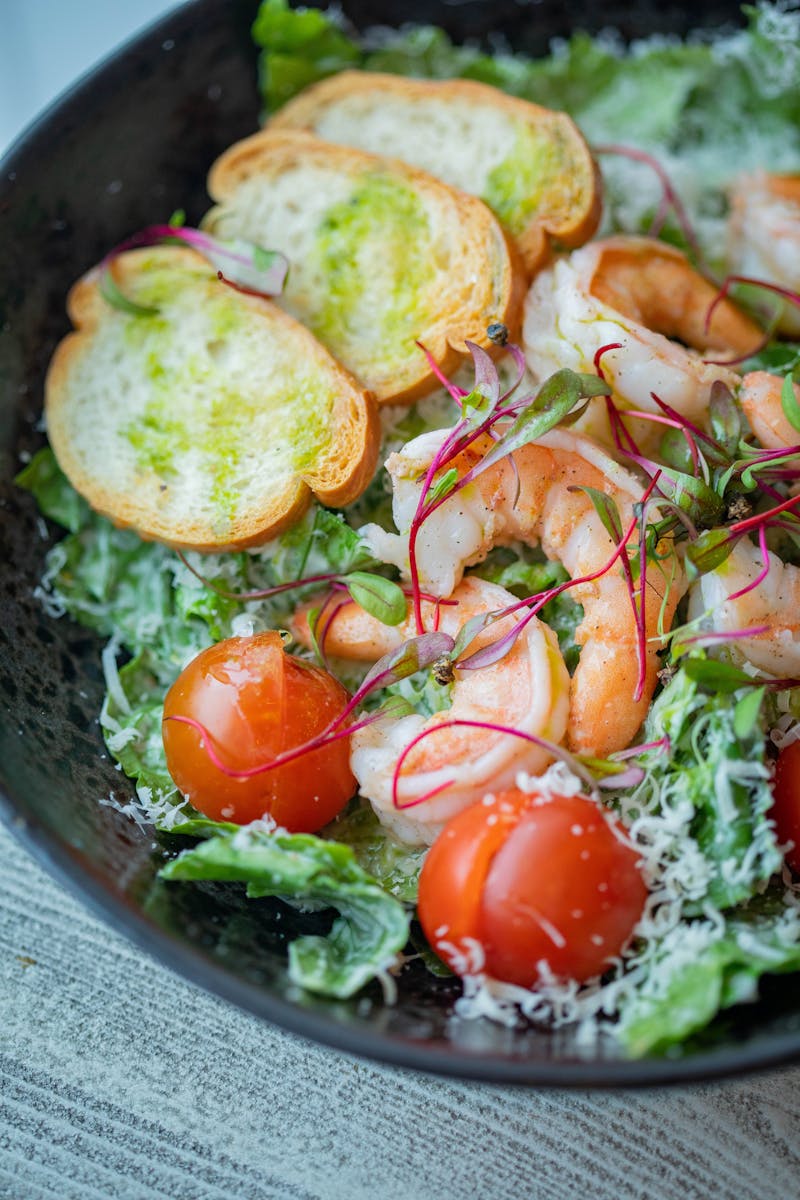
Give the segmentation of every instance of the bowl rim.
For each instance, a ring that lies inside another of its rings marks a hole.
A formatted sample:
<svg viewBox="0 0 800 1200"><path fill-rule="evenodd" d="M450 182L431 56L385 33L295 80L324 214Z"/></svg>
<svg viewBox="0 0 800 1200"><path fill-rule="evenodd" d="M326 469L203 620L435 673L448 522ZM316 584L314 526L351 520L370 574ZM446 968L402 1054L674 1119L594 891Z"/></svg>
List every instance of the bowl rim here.
<svg viewBox="0 0 800 1200"><path fill-rule="evenodd" d="M636 1059L533 1059L443 1045L345 1024L321 1012L296 1005L225 968L197 947L174 937L84 869L81 854L37 822L21 814L10 795L0 789L0 819L18 843L50 875L97 918L180 977L252 1015L309 1040L351 1055L386 1064L436 1075L485 1083L531 1087L613 1089L676 1085L713 1080L786 1066L800 1059L800 1031L770 1034L750 1042L726 1044L685 1057L648 1057ZM215 11L228 6L225 0L185 0L179 5L134 33L66 88L23 128L0 160L0 198L17 177L16 164L26 157L55 116L69 116L99 84L111 83L121 61L134 52L138 54L194 20L199 10Z"/></svg>

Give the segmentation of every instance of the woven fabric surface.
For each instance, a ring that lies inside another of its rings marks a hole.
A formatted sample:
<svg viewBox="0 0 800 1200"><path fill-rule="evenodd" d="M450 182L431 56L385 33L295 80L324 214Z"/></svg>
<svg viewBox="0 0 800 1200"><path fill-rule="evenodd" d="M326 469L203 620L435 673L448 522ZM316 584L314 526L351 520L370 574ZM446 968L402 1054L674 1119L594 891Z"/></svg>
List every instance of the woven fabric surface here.
<svg viewBox="0 0 800 1200"><path fill-rule="evenodd" d="M650 1092L592 1093L524 1090L453 1082L359 1061L289 1035L258 1021L176 977L105 927L41 871L5 830L0 829L0 1137L0 1199L5 1200L341 1200L564 1200L577 1194L600 1200L730 1200L797 1195L800 1176L800 1070L794 1069L727 1083Z"/></svg>

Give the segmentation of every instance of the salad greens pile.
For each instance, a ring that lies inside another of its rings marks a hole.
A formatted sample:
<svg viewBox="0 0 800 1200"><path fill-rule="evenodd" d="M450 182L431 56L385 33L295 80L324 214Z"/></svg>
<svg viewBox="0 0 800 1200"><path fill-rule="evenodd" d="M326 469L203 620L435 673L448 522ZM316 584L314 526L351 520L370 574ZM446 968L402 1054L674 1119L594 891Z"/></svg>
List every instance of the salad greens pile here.
<svg viewBox="0 0 800 1200"><path fill-rule="evenodd" d="M245 829L202 817L178 794L167 771L161 735L163 695L187 661L214 641L240 633L278 627L313 586L249 600L235 597L317 575L335 575L357 596L389 611L393 602L391 574L373 561L357 527L387 510L386 488L378 479L351 510L341 515L314 505L298 524L258 552L181 556L165 546L145 542L90 511L44 448L17 479L67 534L49 552L40 595L51 613L68 615L110 640L103 656L108 691L100 719L108 748L137 786L138 799L123 808L162 831L200 839L162 868L163 879L244 882L249 896L277 896L304 907L331 907L339 911L328 937L302 937L289 946L289 974L299 986L344 998L396 965L409 937L410 917L425 849L401 845L380 825L371 808L357 801L318 836L285 834L260 821ZM640 782L611 799L642 847L659 888L650 921L627 962L590 994L585 1014L617 1013L617 1035L630 1054L663 1051L705 1026L718 1010L753 997L761 974L800 969L800 901L779 878L783 859L768 815L771 802L768 735L784 701L715 665L702 649L681 656L648 716ZM712 261L718 250L723 211L721 183L733 160L742 168L767 160L772 170L800 163L800 9L784 4L747 9L749 27L724 38L683 44L660 38L626 49L615 39L576 35L540 62L453 45L441 30L423 27L354 40L336 13L289 8L285 0L263 0L253 31L260 47L264 104L270 112L313 81L352 66L404 74L477 79L575 116L592 144L636 144L662 159L686 201ZM602 159L608 190L607 220L612 228L646 232L658 203L658 184L640 167L610 155ZM479 569L482 575L523 596L561 582L563 570L525 549L495 551ZM543 615L557 630L570 670L578 659L573 634L583 612L565 593ZM442 708L446 701L426 675L395 688L423 710ZM389 436L410 437L443 424L421 406L399 418ZM764 364L790 371L800 363L800 349L782 345L763 351ZM666 226L661 235L680 241L681 230Z"/></svg>

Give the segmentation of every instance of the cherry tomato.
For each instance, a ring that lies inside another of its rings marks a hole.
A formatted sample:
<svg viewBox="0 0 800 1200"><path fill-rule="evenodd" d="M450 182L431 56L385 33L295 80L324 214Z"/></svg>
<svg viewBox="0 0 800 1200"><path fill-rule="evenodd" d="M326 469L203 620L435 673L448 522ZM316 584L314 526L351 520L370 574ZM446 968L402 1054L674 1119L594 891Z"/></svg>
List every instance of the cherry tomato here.
<svg viewBox="0 0 800 1200"><path fill-rule="evenodd" d="M635 852L618 838L623 828L600 810L596 803L582 796L545 798L510 790L468 808L449 821L427 855L420 879L418 912L422 926L433 947L452 968L463 975L477 945L485 972L497 979L527 987L536 983L543 962L555 976L583 981L602 972L625 945L643 911L647 893Z"/></svg>
<svg viewBox="0 0 800 1200"><path fill-rule="evenodd" d="M283 766L241 779L229 776L211 761L198 730L168 717L187 716L203 726L220 761L236 772L256 767L318 735L344 708L348 694L328 672L284 653L279 633L269 632L225 640L205 650L188 665L166 695L163 732L168 769L177 786L198 810L212 818L243 824L267 814L291 832L315 832L338 813L355 791L356 784L349 765L349 738L345 737L304 754Z"/></svg>
<svg viewBox="0 0 800 1200"><path fill-rule="evenodd" d="M800 872L800 741L795 741L784 747L778 756L773 787L774 803L770 815L774 819L778 841L782 844L790 842L795 843L785 854L786 861L794 871Z"/></svg>

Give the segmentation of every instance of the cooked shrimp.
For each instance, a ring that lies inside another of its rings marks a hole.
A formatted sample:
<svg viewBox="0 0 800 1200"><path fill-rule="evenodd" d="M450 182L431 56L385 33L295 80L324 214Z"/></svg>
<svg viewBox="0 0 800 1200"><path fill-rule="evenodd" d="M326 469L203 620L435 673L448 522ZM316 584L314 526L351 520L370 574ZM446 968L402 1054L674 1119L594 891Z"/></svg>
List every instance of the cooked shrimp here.
<svg viewBox="0 0 800 1200"><path fill-rule="evenodd" d="M470 804L481 800L488 790L512 786L519 771L539 774L551 759L546 750L523 738L489 729L447 725L410 748L402 763L397 785L397 806L393 796L393 777L400 757L420 733L448 721L467 720L504 726L557 743L564 737L568 714L569 678L554 633L534 617L517 637L508 653L497 663L471 670L455 668L451 708L428 719L416 713L394 721L386 719L352 733L351 766L363 795L369 798L381 821L404 841L431 843L447 819ZM387 627L351 601L336 610L326 634L325 649L334 656L372 662L416 634L412 614L399 626ZM515 604L515 598L501 587L476 578L467 578L455 589L452 599L458 603L440 608L439 629L454 636L471 617ZM500 619L473 641L473 651L499 637L523 617L520 613ZM307 605L292 624L296 638L308 644ZM424 605L429 629L433 626L435 605Z"/></svg>
<svg viewBox="0 0 800 1200"><path fill-rule="evenodd" d="M731 302L725 299L715 309L707 332L705 327L708 311L717 294L716 288L693 269L684 255L662 242L642 237L620 236L591 243L557 262L536 277L526 300L523 336L529 368L540 381L564 365L580 372L595 372L594 357L602 347L619 343L619 348L603 353L601 367L620 407L659 413L651 393L695 423L705 426L711 385L718 379L734 389L739 377L732 369L704 361L703 355L715 359L733 359L761 343L762 331ZM609 436L603 400L594 400L580 427L607 442ZM636 437L646 445L653 440L653 424L640 422Z"/></svg>
<svg viewBox="0 0 800 1200"><path fill-rule="evenodd" d="M517 542L540 543L547 557L559 560L574 578L602 571L615 547L586 492L572 489L588 485L615 498L624 527L630 523L634 505L642 496L642 486L590 438L558 429L525 446L480 474L474 483L452 495L422 524L415 549L421 587L442 597L451 594L467 566L481 561L493 546ZM577 584L570 594L585 610L575 636L581 648L580 660L572 680L568 740L580 752L605 755L629 745L644 719L656 682L659 629L669 627L679 595L681 573L673 559L662 564L647 564L644 625L647 638L645 684L640 700L633 701L639 674L637 627L626 582L618 564L592 582ZM397 527L407 532L419 498L420 480L448 431L436 431L415 439L386 462L394 487L393 510ZM409 573L408 538L369 525L362 530L376 555ZM486 449L486 444L465 452L454 464L462 475Z"/></svg>
<svg viewBox="0 0 800 1200"><path fill-rule="evenodd" d="M752 584L763 573L764 563L760 550L749 541L743 540L736 545L728 558L716 569L699 577L690 591L689 619L701 621L701 627L728 634L768 625L766 632L731 642L731 648L735 656L743 658L762 670L780 678L800 675L800 568L784 562L776 555L768 551L768 572L757 586L737 597L736 593Z"/></svg>
<svg viewBox="0 0 800 1200"><path fill-rule="evenodd" d="M763 279L800 293L800 174L785 175L760 172L739 176L731 195L731 212L729 222L729 259L732 269L744 275ZM800 308L790 302L778 302L779 306L778 327L784 334L800 336Z"/></svg>
<svg viewBox="0 0 800 1200"><path fill-rule="evenodd" d="M744 376L739 394L739 401L751 427L762 446L768 449L779 449L800 444L800 432L793 427L784 413L781 396L783 385L783 377L758 370ZM795 395L800 405L800 385L794 384Z"/></svg>

